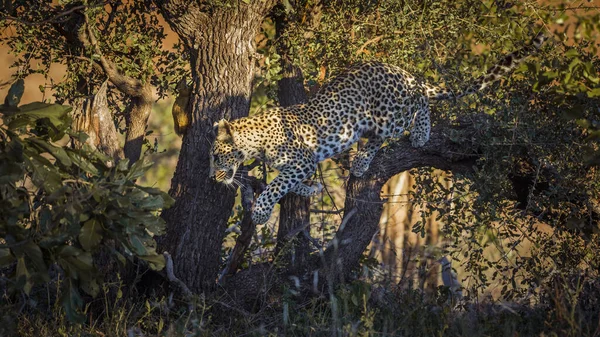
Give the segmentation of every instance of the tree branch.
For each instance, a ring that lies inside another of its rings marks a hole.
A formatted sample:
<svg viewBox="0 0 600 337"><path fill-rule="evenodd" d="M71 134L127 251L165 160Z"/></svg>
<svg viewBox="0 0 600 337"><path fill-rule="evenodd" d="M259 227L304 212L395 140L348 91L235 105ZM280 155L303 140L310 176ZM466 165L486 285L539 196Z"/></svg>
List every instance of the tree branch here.
<svg viewBox="0 0 600 337"><path fill-rule="evenodd" d="M5 20L17 22L29 26L37 26L49 23L55 23L64 22L69 20L69 17L62 20L58 21L58 19L69 15L77 11L89 8L101 7L109 3L109 0L101 3L90 5L81 5L75 6L65 11L59 13L50 18L40 21L33 22L24 20L17 17L9 16L0 16L0 21Z"/></svg>
<svg viewBox="0 0 600 337"><path fill-rule="evenodd" d="M145 83L138 79L127 76L118 71L116 65L105 57L97 41L95 34L92 29L88 16L84 12L85 24L85 36L80 35L83 45L91 45L104 72L110 81L119 90L132 98L132 105L129 112L126 116L126 123L127 129L126 140L124 148L124 155L132 164L140 158L147 122L153 105L153 98L152 88L149 81Z"/></svg>
<svg viewBox="0 0 600 337"><path fill-rule="evenodd" d="M324 255L324 265L319 266L335 274L334 280L342 280L348 277L350 272L356 265L379 227L379 221L383 208L384 201L380 198L380 192L384 184L393 176L404 171L420 167L433 167L461 174L471 173L478 157L478 138L486 129L491 127L491 120L489 116L482 114L463 119L452 125L439 125L433 128L428 142L421 148L413 148L407 139L402 139L380 150L373 161L369 170L360 178L350 177L348 184L344 209L358 211L348 220L349 214L345 214L343 221L346 225L344 228L340 227L334 239L338 244L329 246ZM317 265L321 262L315 260L312 265Z"/></svg>
<svg viewBox="0 0 600 337"><path fill-rule="evenodd" d="M84 14L88 43L93 47L102 68L109 79L119 90L127 95L134 97L140 97L144 96L144 86L140 80L121 74L115 65L104 56L102 51L98 44L95 34L92 30L87 14Z"/></svg>

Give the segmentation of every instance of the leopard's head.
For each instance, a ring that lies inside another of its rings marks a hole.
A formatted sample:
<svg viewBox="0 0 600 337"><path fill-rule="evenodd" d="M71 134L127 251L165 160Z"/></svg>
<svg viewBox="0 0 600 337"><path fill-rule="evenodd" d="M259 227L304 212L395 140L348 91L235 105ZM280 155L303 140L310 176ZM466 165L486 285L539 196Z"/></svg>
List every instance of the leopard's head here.
<svg viewBox="0 0 600 337"><path fill-rule="evenodd" d="M216 137L211 150L210 163L210 176L215 178L216 181L228 184L233 184L235 173L244 160L244 155L242 151L237 148L234 138L235 131L233 126L225 120L221 120L217 123L215 123Z"/></svg>

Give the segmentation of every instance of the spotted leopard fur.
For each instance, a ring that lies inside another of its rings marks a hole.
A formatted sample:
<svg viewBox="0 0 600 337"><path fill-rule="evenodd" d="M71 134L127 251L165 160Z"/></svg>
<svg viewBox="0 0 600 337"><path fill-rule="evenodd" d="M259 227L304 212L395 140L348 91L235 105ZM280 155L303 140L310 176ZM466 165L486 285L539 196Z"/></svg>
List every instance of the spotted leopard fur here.
<svg viewBox="0 0 600 337"><path fill-rule="evenodd" d="M216 125L216 139L213 145L211 160L211 176L230 185L241 162L257 157L279 171L279 175L270 183L257 199L252 216L254 223L263 223L268 220L275 204L286 194L291 192L308 197L319 192L321 186L308 186L303 182L314 174L319 162L338 154L352 146L361 136L368 139L366 146L356 154L350 172L360 178L369 167L371 161L386 139L400 137L405 130L409 130L412 146L421 147L428 141L431 128L429 102L433 100L456 99L483 89L496 80L514 69L524 57L540 47L544 40L543 35L538 35L531 44L506 56L485 74L478 78L464 91L456 92L426 83L398 67L375 62L362 63L351 67L333 79L305 104L297 105L286 108L273 108L263 113L232 121L221 120Z"/></svg>

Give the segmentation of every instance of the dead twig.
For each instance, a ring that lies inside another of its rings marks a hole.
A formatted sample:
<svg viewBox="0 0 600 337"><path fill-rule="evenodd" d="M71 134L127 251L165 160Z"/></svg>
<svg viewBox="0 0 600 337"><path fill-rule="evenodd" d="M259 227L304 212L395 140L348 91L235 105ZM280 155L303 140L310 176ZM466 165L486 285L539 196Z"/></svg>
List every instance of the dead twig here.
<svg viewBox="0 0 600 337"><path fill-rule="evenodd" d="M186 284L174 275L173 266L173 261L171 255L166 251L162 254L165 258L165 270L167 278L172 284L176 285L184 296L189 299L189 298L193 297L193 294L186 285Z"/></svg>

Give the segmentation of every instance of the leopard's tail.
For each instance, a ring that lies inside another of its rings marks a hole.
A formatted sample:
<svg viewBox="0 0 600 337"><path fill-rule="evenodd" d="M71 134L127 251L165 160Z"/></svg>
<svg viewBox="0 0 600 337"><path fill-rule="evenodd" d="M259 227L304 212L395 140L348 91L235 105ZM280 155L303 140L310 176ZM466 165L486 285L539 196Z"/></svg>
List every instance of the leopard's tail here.
<svg viewBox="0 0 600 337"><path fill-rule="evenodd" d="M540 32L529 44L522 48L503 57L498 63L491 68L483 75L479 77L465 90L457 92L444 88L427 84L425 86L426 95L433 100L437 100L458 99L464 96L475 93L485 88L497 80L514 70L526 57L540 49L542 45L547 38Z"/></svg>

